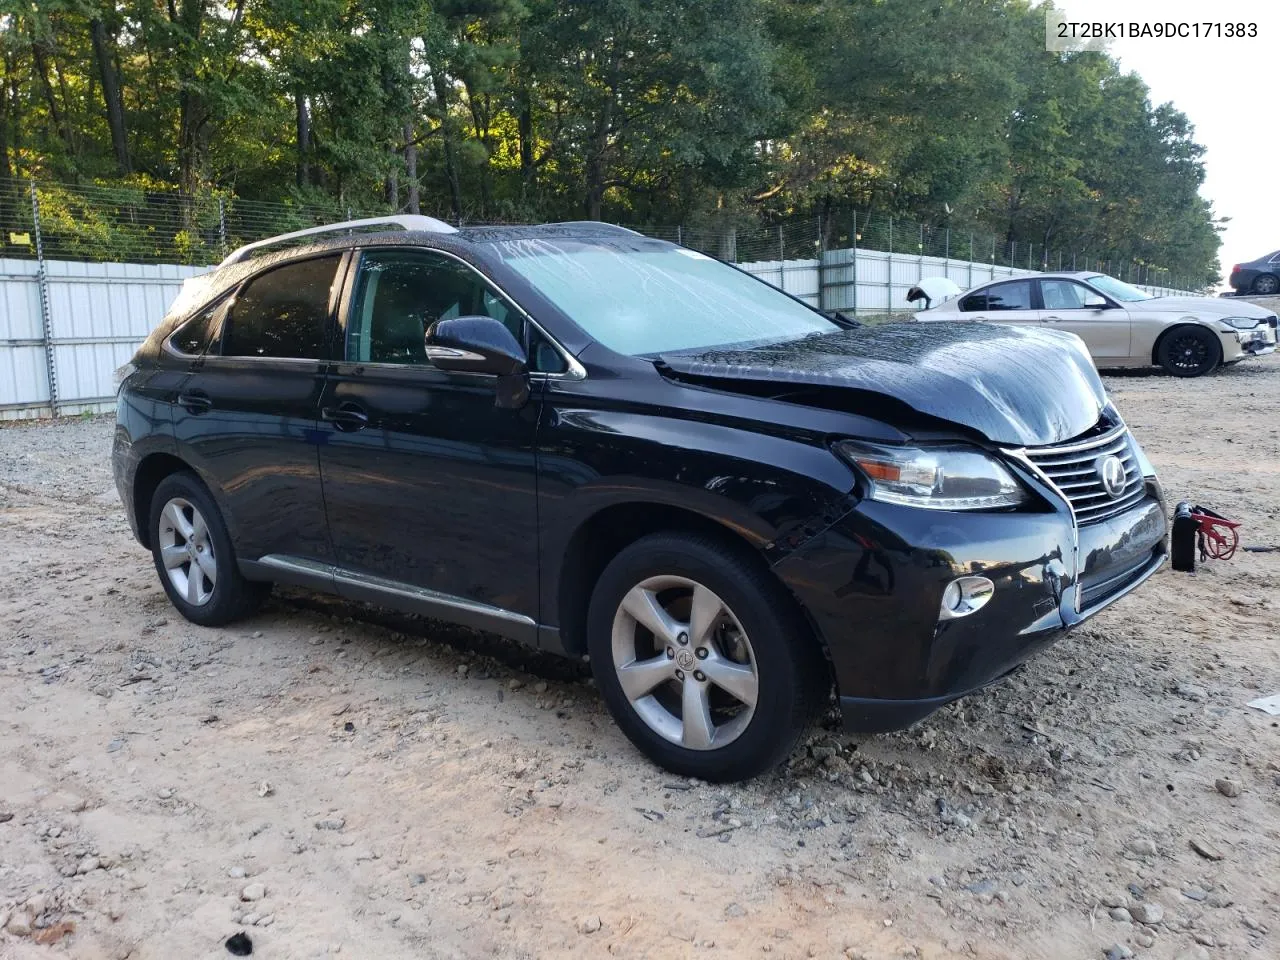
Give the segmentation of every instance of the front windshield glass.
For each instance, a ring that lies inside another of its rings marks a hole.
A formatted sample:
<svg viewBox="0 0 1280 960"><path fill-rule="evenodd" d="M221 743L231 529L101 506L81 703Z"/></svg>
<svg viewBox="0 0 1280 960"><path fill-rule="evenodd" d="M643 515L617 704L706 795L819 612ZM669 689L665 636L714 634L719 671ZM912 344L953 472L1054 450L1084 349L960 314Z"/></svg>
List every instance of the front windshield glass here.
<svg viewBox="0 0 1280 960"><path fill-rule="evenodd" d="M1086 278L1088 282L1099 290L1117 300L1124 302L1132 302L1153 299L1152 295L1117 279L1106 275L1094 275Z"/></svg>
<svg viewBox="0 0 1280 960"><path fill-rule="evenodd" d="M754 341L776 342L840 329L824 317L764 283L707 256L642 237L621 236L586 240L559 237L502 241L494 244L498 256L593 338L616 352L636 356Z"/></svg>

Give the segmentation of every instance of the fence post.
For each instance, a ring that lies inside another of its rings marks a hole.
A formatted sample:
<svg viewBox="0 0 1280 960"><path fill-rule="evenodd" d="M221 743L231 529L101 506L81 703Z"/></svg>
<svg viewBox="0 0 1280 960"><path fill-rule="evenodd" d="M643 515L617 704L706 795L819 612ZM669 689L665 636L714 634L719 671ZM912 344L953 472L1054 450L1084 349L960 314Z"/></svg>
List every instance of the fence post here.
<svg viewBox="0 0 1280 960"><path fill-rule="evenodd" d="M676 230L677 234L676 241L677 245L683 246L682 237L682 225L677 225Z"/></svg>
<svg viewBox="0 0 1280 960"><path fill-rule="evenodd" d="M968 280L966 289L972 288L973 284L973 271L974 245L974 235L972 231L970 233L970 240L968 252Z"/></svg>
<svg viewBox="0 0 1280 960"><path fill-rule="evenodd" d="M783 227L780 223L778 229L779 253L779 264L780 278L779 289L785 292L785 248L783 232Z"/></svg>
<svg viewBox="0 0 1280 960"><path fill-rule="evenodd" d="M949 261L950 239L950 229L948 226L945 230L944 253L944 260L948 261L947 265L947 270L949 274Z"/></svg>
<svg viewBox="0 0 1280 960"><path fill-rule="evenodd" d="M219 239L221 251L224 256L227 252L226 215L225 202L225 197L219 196L218 200L219 214Z"/></svg>
<svg viewBox="0 0 1280 960"><path fill-rule="evenodd" d="M856 209L853 213L852 230L852 288L853 292L852 309L855 317L857 313L858 301L858 235L857 216Z"/></svg>
<svg viewBox="0 0 1280 960"><path fill-rule="evenodd" d="M32 209L37 265L37 276L38 294L42 323L42 344L44 352L49 389L49 404L52 417L58 417L58 396L56 370L52 339L52 318L47 269L43 253L43 246L39 212L38 195L34 178L30 182L30 194Z"/></svg>
<svg viewBox="0 0 1280 960"><path fill-rule="evenodd" d="M886 298L886 313L892 313L893 267L893 219L890 215L888 223L888 250L887 265Z"/></svg>

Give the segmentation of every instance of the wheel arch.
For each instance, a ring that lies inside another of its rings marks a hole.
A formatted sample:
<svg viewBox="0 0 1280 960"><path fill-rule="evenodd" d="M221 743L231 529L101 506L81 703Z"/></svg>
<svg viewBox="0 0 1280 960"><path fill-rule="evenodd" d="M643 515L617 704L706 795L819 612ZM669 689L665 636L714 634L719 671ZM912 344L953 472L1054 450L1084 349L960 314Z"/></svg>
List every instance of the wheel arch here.
<svg viewBox="0 0 1280 960"><path fill-rule="evenodd" d="M150 513L152 500L159 485L165 478L179 472L190 472L198 477L197 473L191 465L174 454L163 452L150 453L140 461L134 473L132 488L133 511L137 521L138 539L144 547L151 549Z"/></svg>
<svg viewBox="0 0 1280 960"><path fill-rule="evenodd" d="M556 571L555 600L559 623L560 642L568 655L581 656L587 652L586 625L589 604L597 581L610 560L625 548L648 534L666 531L699 534L714 539L756 567L777 585L792 607L792 612L820 650L830 677L829 653L822 635L790 588L774 571L765 551L768 544L762 541L758 533L688 507L654 500L634 500L604 506L583 520L568 539Z"/></svg>

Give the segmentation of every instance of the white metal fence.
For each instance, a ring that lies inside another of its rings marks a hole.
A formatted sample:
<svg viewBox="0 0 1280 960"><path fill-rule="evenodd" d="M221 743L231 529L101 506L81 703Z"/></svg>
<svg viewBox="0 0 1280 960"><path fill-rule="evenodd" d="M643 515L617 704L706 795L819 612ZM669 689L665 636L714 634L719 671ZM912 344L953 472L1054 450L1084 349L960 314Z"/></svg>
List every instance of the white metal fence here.
<svg viewBox="0 0 1280 960"><path fill-rule="evenodd" d="M114 402L113 371L127 360L163 316L186 278L204 273L206 267L177 265L0 259L0 420L107 410ZM990 264L865 250L840 249L828 251L819 258L758 261L740 264L744 269L824 310L863 314L913 311L905 298L906 292L924 277L947 276L963 289L993 279L1031 274L1036 271ZM1185 292L1146 287L1151 293L1164 294Z"/></svg>
<svg viewBox="0 0 1280 960"><path fill-rule="evenodd" d="M187 266L0 259L0 420L106 410L114 401L113 371L127 360L163 316L185 278L203 273L206 268Z"/></svg>

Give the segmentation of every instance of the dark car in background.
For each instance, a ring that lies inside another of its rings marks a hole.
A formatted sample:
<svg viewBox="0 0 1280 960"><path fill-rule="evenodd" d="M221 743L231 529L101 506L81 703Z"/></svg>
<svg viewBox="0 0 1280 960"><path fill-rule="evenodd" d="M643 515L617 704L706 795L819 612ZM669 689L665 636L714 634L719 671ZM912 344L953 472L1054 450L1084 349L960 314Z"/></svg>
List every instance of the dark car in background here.
<svg viewBox="0 0 1280 960"><path fill-rule="evenodd" d="M1280 249L1270 254L1249 262L1233 265L1229 278L1229 285L1239 294L1274 295L1280 292Z"/></svg>
<svg viewBox="0 0 1280 960"><path fill-rule="evenodd" d="M1068 333L994 325L946 324L859 328L829 318L744 272L689 250L598 223L456 230L426 218L406 217L305 232L237 251L215 272L191 284L122 374L113 465L125 509L174 606L193 623L215 626L249 614L275 581L490 630L563 655L588 658L602 696L625 734L657 764L715 781L752 776L780 760L835 692L847 726L861 730L896 729L992 682L1147 579L1165 560L1166 507L1153 469L1107 396L1080 339Z"/></svg>

